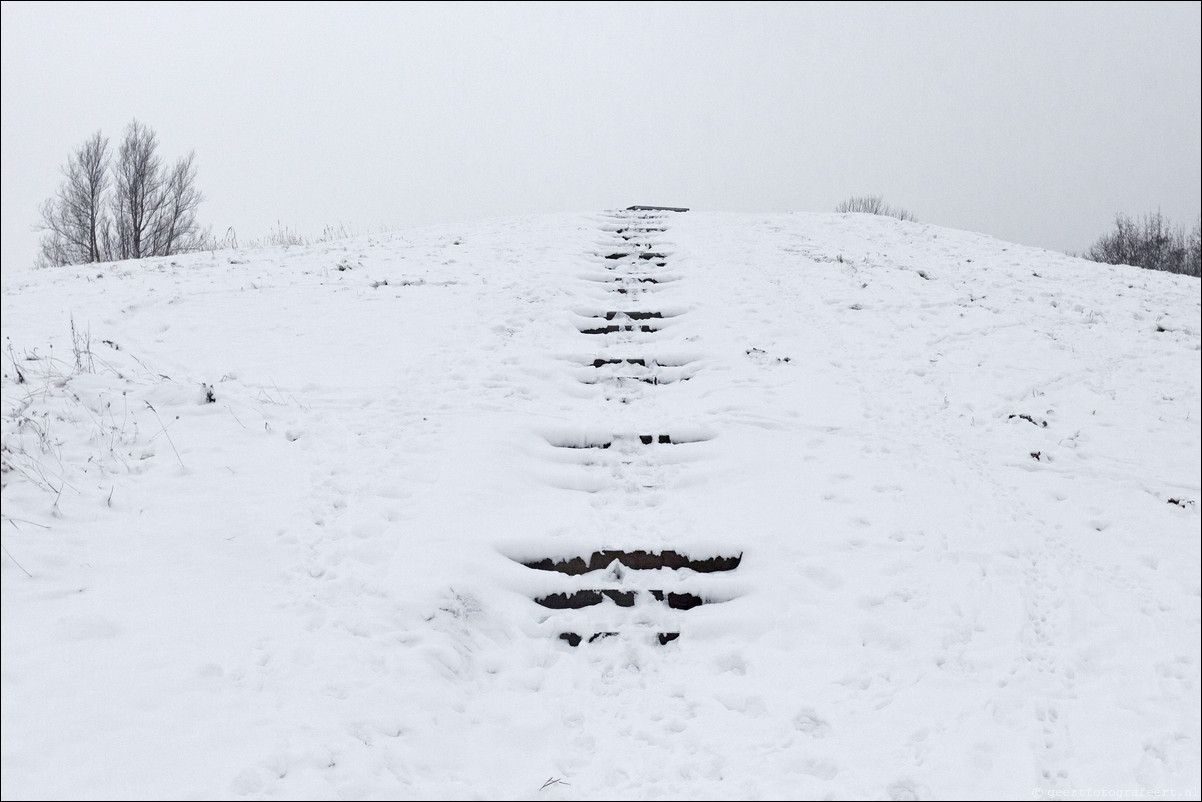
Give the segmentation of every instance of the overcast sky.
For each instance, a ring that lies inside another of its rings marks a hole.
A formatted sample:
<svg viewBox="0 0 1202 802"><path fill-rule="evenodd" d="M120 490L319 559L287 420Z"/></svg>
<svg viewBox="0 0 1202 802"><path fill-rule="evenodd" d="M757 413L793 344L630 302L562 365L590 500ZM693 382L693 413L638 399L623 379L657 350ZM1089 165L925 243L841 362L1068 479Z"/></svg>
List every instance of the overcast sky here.
<svg viewBox="0 0 1202 802"><path fill-rule="evenodd" d="M115 142L133 117L157 130L164 158L197 152L203 222L246 241L285 226L309 237L340 223L360 232L516 214L596 210L644 202L733 211L827 211L852 194L879 194L925 221L1059 250L1082 249L1111 227L1115 213L1160 211L1191 227L1200 210L1201 4L901 4L893 5L752 3L586 4L68 4L4 2L2 40L2 255L4 273L34 261L36 204L53 193L69 152L99 128Z"/></svg>

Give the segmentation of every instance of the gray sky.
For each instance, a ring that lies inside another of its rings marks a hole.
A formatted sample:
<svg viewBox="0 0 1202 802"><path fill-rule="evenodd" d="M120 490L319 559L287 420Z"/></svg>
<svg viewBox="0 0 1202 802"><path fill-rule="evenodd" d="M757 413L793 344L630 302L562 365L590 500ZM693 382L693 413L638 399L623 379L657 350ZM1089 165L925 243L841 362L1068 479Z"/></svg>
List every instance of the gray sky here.
<svg viewBox="0 0 1202 802"><path fill-rule="evenodd" d="M1201 4L727 4L226 4L68 5L4 2L2 29L2 261L5 274L34 260L36 205L55 191L68 153L99 128L115 142L133 117L155 128L167 160L195 149L205 201L200 217L220 235L231 225L244 243L282 225L312 237L328 225L345 224L359 232L514 214L596 210L635 203L662 203L731 211L827 211L852 194L879 194L928 222L983 232L1025 244L1079 251L1111 227L1114 214L1157 210L1191 227L1200 210Z"/></svg>

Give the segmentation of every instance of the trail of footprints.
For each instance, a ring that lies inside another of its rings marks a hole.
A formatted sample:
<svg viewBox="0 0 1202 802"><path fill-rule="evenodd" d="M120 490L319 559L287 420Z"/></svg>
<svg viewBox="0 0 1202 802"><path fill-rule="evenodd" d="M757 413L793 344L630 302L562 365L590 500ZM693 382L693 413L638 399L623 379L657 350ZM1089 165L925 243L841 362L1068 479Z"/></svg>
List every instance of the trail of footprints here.
<svg viewBox="0 0 1202 802"><path fill-rule="evenodd" d="M670 308L659 301L682 277L672 270L664 235L671 217L688 209L657 207L633 207L611 214L601 230L607 241L595 255L594 268L581 279L599 285L614 304L608 309L577 311L576 327L594 355L573 369L576 381L601 388L597 403L632 405L659 386L687 382L699 369L695 356L658 352L660 339L689 323L687 310ZM736 570L743 554L698 556L670 550L652 551L633 548L610 548L602 542L593 553L562 559L548 558L523 561L526 568L563 575L562 590L532 599L556 622L557 637L572 647L623 636L631 630L662 646L681 637L680 614L701 606L730 600L704 584L704 575ZM608 470L607 490L625 493L663 489L668 478L666 467L689 461L681 452L702 445L713 436L705 429L683 423L669 432L620 432L594 437L577 435L547 438L549 446L586 470ZM600 492L596 487L581 492Z"/></svg>

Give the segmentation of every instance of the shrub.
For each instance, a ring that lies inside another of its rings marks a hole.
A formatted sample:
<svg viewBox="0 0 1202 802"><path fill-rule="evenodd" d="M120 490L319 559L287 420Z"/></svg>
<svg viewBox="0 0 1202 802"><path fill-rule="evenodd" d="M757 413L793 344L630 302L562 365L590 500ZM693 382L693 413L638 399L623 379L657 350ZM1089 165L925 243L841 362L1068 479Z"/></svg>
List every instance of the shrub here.
<svg viewBox="0 0 1202 802"><path fill-rule="evenodd" d="M904 221L916 221L916 217L908 210L892 207L885 203L881 196L854 196L840 203L834 210L839 213L863 213L894 217Z"/></svg>
<svg viewBox="0 0 1202 802"><path fill-rule="evenodd" d="M1175 225L1158 211L1135 220L1122 214L1116 216L1115 229L1097 240L1086 252L1085 257L1096 262L1111 264L1124 264L1197 277L1201 275L1200 257L1202 216L1188 235L1183 226Z"/></svg>

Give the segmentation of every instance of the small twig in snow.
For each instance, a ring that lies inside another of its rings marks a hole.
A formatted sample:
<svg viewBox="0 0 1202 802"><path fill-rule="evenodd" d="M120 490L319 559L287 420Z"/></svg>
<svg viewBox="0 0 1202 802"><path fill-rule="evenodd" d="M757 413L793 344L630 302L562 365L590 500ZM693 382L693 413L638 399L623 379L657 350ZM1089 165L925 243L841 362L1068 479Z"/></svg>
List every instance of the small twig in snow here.
<svg viewBox="0 0 1202 802"><path fill-rule="evenodd" d="M9 516L4 516L3 520L14 526L14 528L19 529L18 522L25 523L45 529L51 528L47 525L24 519L15 519Z"/></svg>
<svg viewBox="0 0 1202 802"><path fill-rule="evenodd" d="M29 572L17 561L13 557L6 547L0 545L3 550L5 555L28 577L32 579L33 575Z"/></svg>
<svg viewBox="0 0 1202 802"><path fill-rule="evenodd" d="M163 423L156 409L148 401L144 403L155 414L156 418L160 424L161 429L176 455L181 467L185 467L181 457Z"/></svg>
<svg viewBox="0 0 1202 802"><path fill-rule="evenodd" d="M240 426L245 429L247 428L233 412L231 407L227 404L226 406L231 415Z"/></svg>

